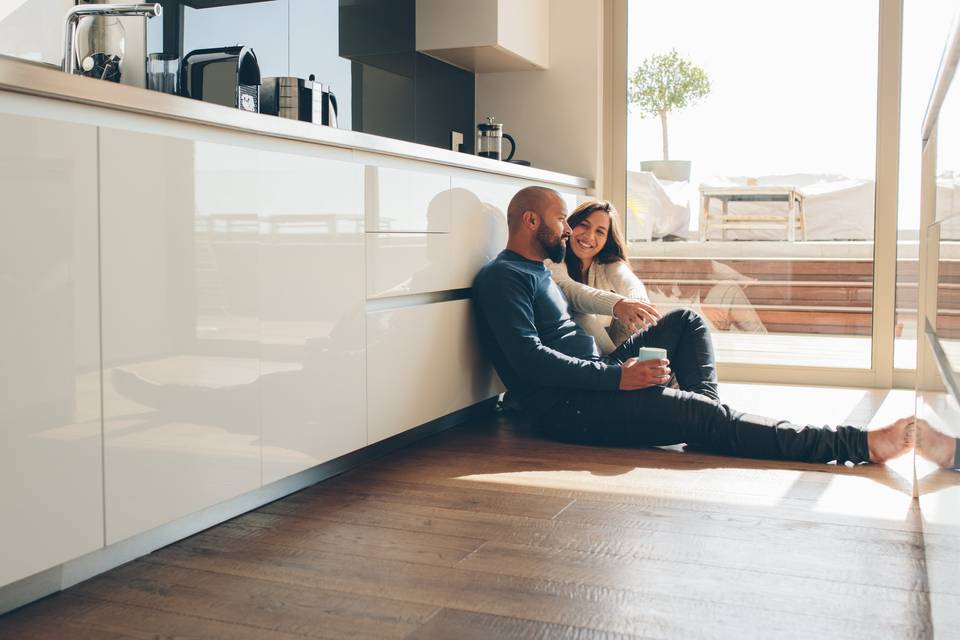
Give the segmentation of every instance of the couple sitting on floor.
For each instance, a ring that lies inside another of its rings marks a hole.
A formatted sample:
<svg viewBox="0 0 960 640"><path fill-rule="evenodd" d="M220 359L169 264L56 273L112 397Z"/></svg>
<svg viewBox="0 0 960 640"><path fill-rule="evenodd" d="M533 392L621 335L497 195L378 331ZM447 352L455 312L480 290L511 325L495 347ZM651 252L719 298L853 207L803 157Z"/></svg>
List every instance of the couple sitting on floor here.
<svg viewBox="0 0 960 640"><path fill-rule="evenodd" d="M584 202L568 219L565 203L557 192L543 187L527 187L513 197L508 208L508 247L478 273L473 288L480 343L517 404L534 425L548 436L571 442L615 446L653 446L683 443L714 452L738 456L818 462L884 462L911 449L918 432L913 417L900 419L884 428L867 432L851 425L825 428L805 427L739 412L719 400L714 353L709 330L700 315L683 308L661 315L648 300L643 285L629 268L613 208L605 201ZM640 360L636 357L644 347L666 349L667 359Z"/></svg>

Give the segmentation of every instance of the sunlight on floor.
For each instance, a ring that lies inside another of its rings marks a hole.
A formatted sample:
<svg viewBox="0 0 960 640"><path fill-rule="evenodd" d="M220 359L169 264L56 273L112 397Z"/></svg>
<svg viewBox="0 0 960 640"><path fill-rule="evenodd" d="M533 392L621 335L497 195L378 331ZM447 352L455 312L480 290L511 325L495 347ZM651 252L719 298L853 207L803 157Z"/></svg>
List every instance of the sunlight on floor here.
<svg viewBox="0 0 960 640"><path fill-rule="evenodd" d="M632 467L614 462L604 465L596 455L580 469L523 471L460 476L457 480L475 483L500 484L543 490L669 499L689 499L716 504L796 508L809 512L868 518L881 521L903 522L910 517L914 467L912 452L884 465L866 465L853 468L839 468L834 465L785 468L783 463L670 451L654 454L638 453L638 466ZM785 418L800 424L851 424L876 428L914 412L914 392L910 390L890 390L725 383L719 388L724 401L739 409L758 414Z"/></svg>

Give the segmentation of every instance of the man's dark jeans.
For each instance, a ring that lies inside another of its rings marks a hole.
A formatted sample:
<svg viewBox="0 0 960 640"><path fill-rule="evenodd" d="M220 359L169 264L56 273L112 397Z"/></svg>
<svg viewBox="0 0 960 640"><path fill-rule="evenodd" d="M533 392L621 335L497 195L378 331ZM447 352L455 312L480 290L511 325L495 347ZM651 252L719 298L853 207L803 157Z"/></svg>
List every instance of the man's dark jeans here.
<svg viewBox="0 0 960 640"><path fill-rule="evenodd" d="M657 347L666 349L679 389L657 386L635 391L565 391L559 402L539 417L538 426L547 436L576 443L615 446L654 446L684 443L714 452L745 457L821 462L840 461L863 462L869 460L866 432L851 426L815 428L738 412L719 401L714 353L709 331L701 317L691 310L679 309L666 313L656 326L631 337L607 358L618 363L636 356L640 347Z"/></svg>

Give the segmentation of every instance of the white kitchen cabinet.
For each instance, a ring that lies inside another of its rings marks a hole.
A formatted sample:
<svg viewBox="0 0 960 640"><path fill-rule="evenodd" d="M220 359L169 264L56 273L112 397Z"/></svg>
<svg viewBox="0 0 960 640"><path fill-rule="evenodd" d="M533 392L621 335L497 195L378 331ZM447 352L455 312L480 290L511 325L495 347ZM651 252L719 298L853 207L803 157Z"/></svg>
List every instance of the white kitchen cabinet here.
<svg viewBox="0 0 960 640"><path fill-rule="evenodd" d="M451 230L452 218L450 187L450 176L441 168L383 157L374 157L367 154L356 154L358 160L366 159L375 163L366 165L365 188L366 230L372 232L400 232L447 233Z"/></svg>
<svg viewBox="0 0 960 640"><path fill-rule="evenodd" d="M256 211L258 154L254 149L207 141L105 128L100 132L100 166L106 537L108 545L261 486L259 319L259 224Z"/></svg>
<svg viewBox="0 0 960 640"><path fill-rule="evenodd" d="M367 427L369 443L374 443L494 396L502 390L492 368L479 351L469 299L449 301L371 312L367 313Z"/></svg>
<svg viewBox="0 0 960 640"><path fill-rule="evenodd" d="M549 65L549 0L416 0L416 49L431 56L476 73L516 71L546 69Z"/></svg>
<svg viewBox="0 0 960 640"><path fill-rule="evenodd" d="M501 178L468 177L466 172L453 171L450 183L449 200L453 215L449 233L367 233L367 297L372 299L412 294L470 288L476 273L505 247L507 239L506 209L510 199L520 189L528 184L521 181L505 181Z"/></svg>
<svg viewBox="0 0 960 640"><path fill-rule="evenodd" d="M367 297L372 299L454 289L460 280L456 276L458 256L453 253L454 247L453 236L449 234L407 233L369 233L367 237L366 269L367 273L366 285Z"/></svg>
<svg viewBox="0 0 960 640"><path fill-rule="evenodd" d="M97 144L95 127L13 114L5 97L0 95L0 302L0 460L0 587L103 546L100 379L99 366L97 195Z"/></svg>
<svg viewBox="0 0 960 640"><path fill-rule="evenodd" d="M279 145L276 151L260 152L258 181L260 229L260 317L261 405L264 485L366 446L365 357L365 261L363 193L364 166L352 161L352 152L297 145Z"/></svg>

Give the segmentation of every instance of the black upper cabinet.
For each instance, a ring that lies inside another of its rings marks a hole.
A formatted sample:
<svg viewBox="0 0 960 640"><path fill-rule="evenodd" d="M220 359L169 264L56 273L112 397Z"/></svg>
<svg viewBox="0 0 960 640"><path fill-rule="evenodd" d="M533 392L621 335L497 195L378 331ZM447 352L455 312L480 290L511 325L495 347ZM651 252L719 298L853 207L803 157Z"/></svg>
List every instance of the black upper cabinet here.
<svg viewBox="0 0 960 640"><path fill-rule="evenodd" d="M362 57L411 52L415 50L415 0L339 0L339 14L340 56L356 60Z"/></svg>
<svg viewBox="0 0 960 640"><path fill-rule="evenodd" d="M451 131L457 131L463 134L464 139L461 151L472 154L474 150L474 125L475 79L474 74L417 52L416 63L415 135L417 142L438 147L451 148Z"/></svg>

